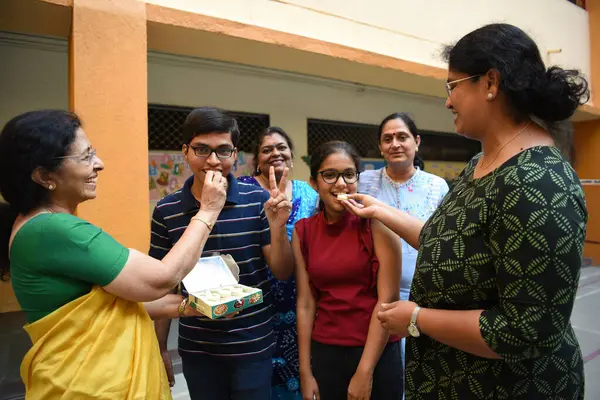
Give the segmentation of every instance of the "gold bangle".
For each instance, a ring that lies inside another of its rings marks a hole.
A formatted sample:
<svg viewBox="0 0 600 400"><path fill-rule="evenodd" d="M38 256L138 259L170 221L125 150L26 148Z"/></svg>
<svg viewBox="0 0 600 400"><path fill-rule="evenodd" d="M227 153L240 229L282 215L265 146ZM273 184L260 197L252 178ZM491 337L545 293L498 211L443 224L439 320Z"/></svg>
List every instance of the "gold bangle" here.
<svg viewBox="0 0 600 400"><path fill-rule="evenodd" d="M197 220L203 223L208 227L209 231L212 231L212 227L213 228L212 224L201 217L197 215L193 217L192 216L191 220Z"/></svg>
<svg viewBox="0 0 600 400"><path fill-rule="evenodd" d="M187 297L183 299L183 300L179 306L178 311L180 317L185 317L185 310L187 306L188 302L188 298Z"/></svg>

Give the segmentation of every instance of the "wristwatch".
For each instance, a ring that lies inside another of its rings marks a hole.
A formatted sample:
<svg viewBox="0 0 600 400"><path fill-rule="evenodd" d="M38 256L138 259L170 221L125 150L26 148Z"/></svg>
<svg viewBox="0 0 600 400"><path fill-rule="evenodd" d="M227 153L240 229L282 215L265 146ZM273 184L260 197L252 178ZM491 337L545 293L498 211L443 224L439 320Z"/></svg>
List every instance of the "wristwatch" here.
<svg viewBox="0 0 600 400"><path fill-rule="evenodd" d="M417 326L417 318L418 314L422 307L416 306L412 313L410 322L407 329L410 336L415 337L415 338L420 336L420 332Z"/></svg>

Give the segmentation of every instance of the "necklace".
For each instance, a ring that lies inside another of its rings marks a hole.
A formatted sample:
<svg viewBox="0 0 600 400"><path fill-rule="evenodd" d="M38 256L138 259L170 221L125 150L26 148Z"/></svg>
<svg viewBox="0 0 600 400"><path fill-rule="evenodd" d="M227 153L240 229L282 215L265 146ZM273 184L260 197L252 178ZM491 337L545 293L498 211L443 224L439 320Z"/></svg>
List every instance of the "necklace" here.
<svg viewBox="0 0 600 400"><path fill-rule="evenodd" d="M487 170L494 162L498 157L502 150L510 143L514 140L530 126L531 120L530 120L525 127L520 130L517 134L503 145L502 146L498 151L496 155L492 161L485 166L481 165L482 170Z"/></svg>

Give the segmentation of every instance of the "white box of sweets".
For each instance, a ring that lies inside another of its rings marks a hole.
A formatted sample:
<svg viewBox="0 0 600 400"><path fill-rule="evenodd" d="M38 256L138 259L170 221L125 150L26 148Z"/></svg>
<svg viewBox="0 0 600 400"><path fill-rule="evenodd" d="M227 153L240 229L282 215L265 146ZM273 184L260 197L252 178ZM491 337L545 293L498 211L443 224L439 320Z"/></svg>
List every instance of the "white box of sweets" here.
<svg viewBox="0 0 600 400"><path fill-rule="evenodd" d="M203 314L212 319L219 318L234 313L263 302L262 290L239 284L239 267L230 254L217 256L200 258L196 265L192 270L183 280L189 299L189 304Z"/></svg>

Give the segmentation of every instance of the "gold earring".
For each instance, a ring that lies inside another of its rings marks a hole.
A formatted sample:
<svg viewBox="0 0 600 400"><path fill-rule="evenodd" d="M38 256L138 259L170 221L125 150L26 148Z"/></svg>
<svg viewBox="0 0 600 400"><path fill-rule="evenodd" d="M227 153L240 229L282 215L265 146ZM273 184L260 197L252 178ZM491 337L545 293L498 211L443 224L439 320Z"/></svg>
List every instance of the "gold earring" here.
<svg viewBox="0 0 600 400"><path fill-rule="evenodd" d="M415 151L418 152L419 151L419 147L417 145Z"/></svg>
<svg viewBox="0 0 600 400"><path fill-rule="evenodd" d="M52 191L56 188L55 187L53 184L49 184L48 187L49 190Z"/></svg>

